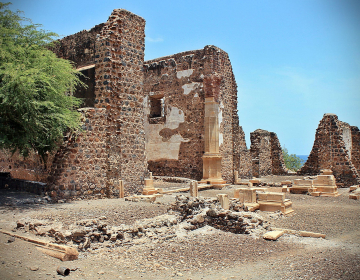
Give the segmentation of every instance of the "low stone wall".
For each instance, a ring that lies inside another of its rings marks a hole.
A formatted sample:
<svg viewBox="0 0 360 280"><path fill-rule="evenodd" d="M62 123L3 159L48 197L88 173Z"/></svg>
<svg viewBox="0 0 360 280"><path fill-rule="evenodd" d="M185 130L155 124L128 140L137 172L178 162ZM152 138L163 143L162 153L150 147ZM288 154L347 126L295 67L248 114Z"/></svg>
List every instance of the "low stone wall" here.
<svg viewBox="0 0 360 280"><path fill-rule="evenodd" d="M0 173L0 189L19 191L21 191L42 195L46 192L47 186L47 185L48 184L39 182L33 181L24 180L11 178L10 173Z"/></svg>

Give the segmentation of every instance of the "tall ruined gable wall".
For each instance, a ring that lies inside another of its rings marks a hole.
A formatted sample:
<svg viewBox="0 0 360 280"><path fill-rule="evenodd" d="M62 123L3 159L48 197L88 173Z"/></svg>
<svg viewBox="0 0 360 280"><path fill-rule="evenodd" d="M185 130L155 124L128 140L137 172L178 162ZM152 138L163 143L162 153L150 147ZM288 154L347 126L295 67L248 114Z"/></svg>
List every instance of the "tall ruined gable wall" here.
<svg viewBox="0 0 360 280"><path fill-rule="evenodd" d="M159 175L187 177L199 180L202 178L202 156L204 152L204 104L205 98L204 79L211 82L215 75L219 77L220 85L216 88L219 92L213 93L220 104L219 120L220 124L220 150L223 156L222 167L223 178L229 182L233 181L233 136L234 122L233 118L236 111L236 85L228 56L225 52L214 46L206 46L205 49L185 52L144 62L145 80L144 91L147 96L144 103L145 111L146 148L149 166L149 170ZM163 98L163 106L164 116L152 118L151 113L152 100Z"/></svg>
<svg viewBox="0 0 360 280"><path fill-rule="evenodd" d="M145 176L147 172L147 166L145 154L145 149L143 97L143 67L145 46L144 42L145 19L125 10L114 10L102 29L96 45L95 77L96 81L95 94L95 108L106 108L107 122L105 126L106 134L106 146L108 154L107 189L114 189L118 179L124 180L125 194L140 192L143 186Z"/></svg>
<svg viewBox="0 0 360 280"><path fill-rule="evenodd" d="M354 184L359 184L360 181L358 172L353 164L351 159L352 153L352 130L349 125L338 120L337 116L333 114L325 114L322 120L321 120L317 129L313 147L308 159L304 165L298 173L303 174L315 175L319 174L321 169L331 169L336 179L337 185L340 187L347 187Z"/></svg>
<svg viewBox="0 0 360 280"><path fill-rule="evenodd" d="M107 197L117 195L119 180L123 180L126 194L139 193L143 186L144 177L147 172L147 165L145 157L145 146L143 122L143 75L142 68L144 57L144 32L145 22L142 18L124 10L114 10L106 23L101 25L101 29L95 43L94 55L89 61L81 60L82 54L79 54L81 63L95 63L95 108L82 109L84 117L83 132L67 139L60 148L55 157L49 179L50 184L48 190L52 197L57 198L84 197L82 198ZM72 39L71 47L77 43L79 36L93 39L95 32L86 37L87 32L80 32L64 41Z"/></svg>
<svg viewBox="0 0 360 280"><path fill-rule="evenodd" d="M219 119L220 127L220 132L222 135L222 144L220 139L220 152L223 156L222 161L222 177L229 183L234 183L234 170L239 171L239 167L237 161L239 150L236 145L240 144L241 139L238 133L240 129L239 127L237 105L237 86L228 54L226 52L217 50L216 60L214 62L215 73L218 73L222 75L222 82L220 86L221 95L220 96L220 100L221 119Z"/></svg>

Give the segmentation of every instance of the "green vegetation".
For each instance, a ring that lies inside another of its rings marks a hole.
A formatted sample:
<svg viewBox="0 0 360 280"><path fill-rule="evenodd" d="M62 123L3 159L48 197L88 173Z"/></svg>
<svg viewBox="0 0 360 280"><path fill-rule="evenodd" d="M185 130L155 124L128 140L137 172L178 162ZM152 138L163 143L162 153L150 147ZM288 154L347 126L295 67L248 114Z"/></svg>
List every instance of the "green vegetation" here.
<svg viewBox="0 0 360 280"><path fill-rule="evenodd" d="M0 132L0 149L10 150L13 154L18 150L24 157L28 156L30 151L35 151L40 157L46 168L46 162L49 153L57 148L65 132L75 130L80 127L80 114L75 109L81 104L81 100L72 96L72 90L82 84L79 78L79 74L70 61L58 58L54 53L47 49L53 43L53 39L57 34L38 29L40 25L32 24L31 21L20 16L21 12L13 12L5 8L11 3L0 3ZM24 21L30 24L24 25Z"/></svg>
<svg viewBox="0 0 360 280"><path fill-rule="evenodd" d="M304 162L301 158L298 157L294 154L290 154L289 156L288 150L285 148L282 149L284 161L287 168L292 171L296 171L300 169L302 166Z"/></svg>

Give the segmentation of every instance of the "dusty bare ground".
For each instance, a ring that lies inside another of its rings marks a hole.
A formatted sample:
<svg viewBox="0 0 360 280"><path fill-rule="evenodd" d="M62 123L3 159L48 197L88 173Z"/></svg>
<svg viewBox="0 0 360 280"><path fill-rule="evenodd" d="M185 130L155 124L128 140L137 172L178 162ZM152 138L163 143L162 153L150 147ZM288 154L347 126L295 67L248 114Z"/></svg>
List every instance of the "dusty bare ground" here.
<svg viewBox="0 0 360 280"><path fill-rule="evenodd" d="M287 194L292 201L295 213L285 217L277 214L261 213L275 227L312 231L327 234L327 239L303 238L285 234L276 241L267 241L247 235L224 232L208 227L201 228L168 240L118 246L107 241L99 246L94 245L80 255L78 261L64 262L46 255L35 249L34 245L18 239L9 243L9 236L0 233L0 279L7 279L360 279L360 201L348 200L348 189L340 189L341 196L336 198L314 197L303 195ZM128 202L121 199L113 199L86 201L79 201L57 204L41 204L37 197L27 194L4 192L0 194L0 228L11 231L16 225L16 221L23 218L30 218L55 221L67 225L82 219L104 217L109 225L131 224L140 219L153 217L166 213L170 203L174 201L176 195L167 195L157 200L158 204L143 202ZM230 186L222 190L211 190L201 191L200 195L204 197L214 196L218 193L228 193L231 197L235 186ZM73 270L68 277L58 275L55 269L59 266L66 266ZM172 188L181 187L182 183L159 183L158 185ZM280 179L275 177L274 183ZM272 191L280 191L277 187Z"/></svg>

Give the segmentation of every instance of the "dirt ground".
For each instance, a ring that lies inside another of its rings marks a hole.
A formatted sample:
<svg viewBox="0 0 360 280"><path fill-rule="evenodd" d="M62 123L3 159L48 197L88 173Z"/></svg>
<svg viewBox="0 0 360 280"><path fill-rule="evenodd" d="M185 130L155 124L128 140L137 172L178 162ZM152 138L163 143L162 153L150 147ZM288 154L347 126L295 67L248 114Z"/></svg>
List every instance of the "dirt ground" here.
<svg viewBox="0 0 360 280"><path fill-rule="evenodd" d="M285 234L276 241L267 241L260 237L225 232L206 226L161 242L140 242L133 244L118 246L107 241L100 246L93 245L85 251L80 252L79 259L74 261L62 262L37 250L33 244L17 239L12 243L8 235L0 233L0 279L360 279L360 201L350 200L348 196L349 189L340 189L341 196L333 198L329 197L315 197L297 194L287 194L293 203L294 213L287 216L262 212L258 212L275 227L316 232L327 234L325 239L302 237ZM157 199L156 203L142 202L130 202L123 199L84 200L55 204L44 203L39 197L25 193L15 193L8 191L0 191L0 229L12 231L16 226L16 221L25 218L54 221L66 226L85 218L102 218L110 225L133 224L136 220L155 217L166 213L169 206L175 199L176 194L168 195ZM219 193L227 193L231 197L236 186L230 186L220 190L208 190L200 191L200 196L212 197ZM65 266L72 269L68 276L57 275L57 266ZM181 187L182 183L168 183L158 182L157 186L169 188ZM277 182L283 178L267 178L267 182ZM48 240L44 237L30 235L34 238ZM274 187L270 191L281 191Z"/></svg>

